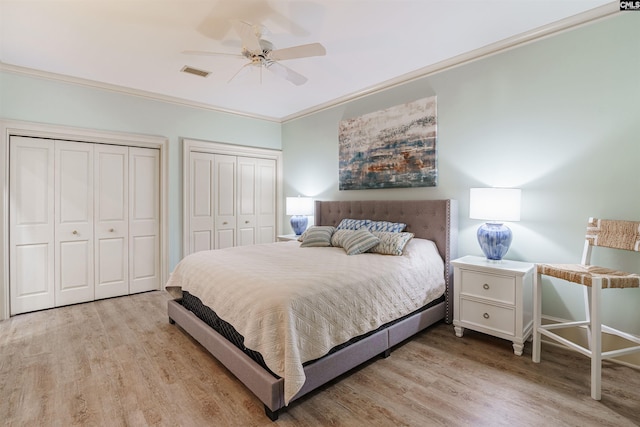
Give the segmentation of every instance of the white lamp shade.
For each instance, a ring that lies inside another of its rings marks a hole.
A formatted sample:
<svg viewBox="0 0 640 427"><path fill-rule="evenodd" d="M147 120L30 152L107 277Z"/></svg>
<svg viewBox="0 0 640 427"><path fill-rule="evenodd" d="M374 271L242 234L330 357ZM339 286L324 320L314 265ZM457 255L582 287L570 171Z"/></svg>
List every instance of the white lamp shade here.
<svg viewBox="0 0 640 427"><path fill-rule="evenodd" d="M297 215L308 216L314 214L314 206L313 199L308 197L286 197L286 215Z"/></svg>
<svg viewBox="0 0 640 427"><path fill-rule="evenodd" d="M470 219L477 219L497 222L506 221L520 221L521 195L521 189L495 188L470 188L470 211L469 215Z"/></svg>

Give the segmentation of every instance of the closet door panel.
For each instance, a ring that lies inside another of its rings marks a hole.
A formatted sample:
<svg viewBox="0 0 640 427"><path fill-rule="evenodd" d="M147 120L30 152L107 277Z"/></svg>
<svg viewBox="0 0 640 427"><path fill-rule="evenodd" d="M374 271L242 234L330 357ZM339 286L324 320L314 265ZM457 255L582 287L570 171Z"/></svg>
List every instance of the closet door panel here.
<svg viewBox="0 0 640 427"><path fill-rule="evenodd" d="M129 233L128 216L128 147L104 145L95 145L94 159L95 177L95 196L94 200L95 216L95 298L99 299L128 294L129 290L128 282L129 278L128 273L129 252L128 237Z"/></svg>
<svg viewBox="0 0 640 427"><path fill-rule="evenodd" d="M160 180L159 167L159 151L155 149L129 147L129 177L130 181L129 204L129 293L134 293L160 289L159 250L159 227L160 221L159 184Z"/></svg>
<svg viewBox="0 0 640 427"><path fill-rule="evenodd" d="M257 159L256 185L257 189L257 213L255 221L256 222L257 238L256 243L271 243L275 241L276 231L276 161L269 159Z"/></svg>
<svg viewBox="0 0 640 427"><path fill-rule="evenodd" d="M214 218L215 235L214 238L216 249L236 246L236 156L224 155L215 155L214 196L215 205Z"/></svg>
<svg viewBox="0 0 640 427"><path fill-rule="evenodd" d="M256 243L256 175L257 159L253 158L237 157L237 164L238 171L237 178L237 196L238 214L237 218L238 246L248 245L252 245Z"/></svg>
<svg viewBox="0 0 640 427"><path fill-rule="evenodd" d="M209 153L190 152L190 184L189 189L190 193L189 226L190 242L189 253L214 249L214 169L215 165L214 160L214 155Z"/></svg>
<svg viewBox="0 0 640 427"><path fill-rule="evenodd" d="M9 195L10 199L9 218L9 267L10 309L11 315L53 307L55 303L54 256L54 142L35 138L11 137L9 146L10 156L10 182Z"/></svg>
<svg viewBox="0 0 640 427"><path fill-rule="evenodd" d="M94 300L93 253L93 145L79 142L55 141L55 261L56 306L72 304Z"/></svg>

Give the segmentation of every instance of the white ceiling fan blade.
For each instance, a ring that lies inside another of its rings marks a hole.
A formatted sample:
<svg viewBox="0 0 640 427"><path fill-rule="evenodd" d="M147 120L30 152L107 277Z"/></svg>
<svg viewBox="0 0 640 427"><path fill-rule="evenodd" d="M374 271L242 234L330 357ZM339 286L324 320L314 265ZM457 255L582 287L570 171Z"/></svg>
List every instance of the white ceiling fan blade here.
<svg viewBox="0 0 640 427"><path fill-rule="evenodd" d="M285 79L298 86L304 84L308 79L302 75L283 65L275 62L266 65L266 68L275 74Z"/></svg>
<svg viewBox="0 0 640 427"><path fill-rule="evenodd" d="M239 58L243 58L245 57L239 54L229 53L217 52L199 51L191 50L187 50L182 52L184 54L189 55L210 56L223 56Z"/></svg>
<svg viewBox="0 0 640 427"><path fill-rule="evenodd" d="M231 21L242 41L243 47L250 52L255 51L262 51L262 47L261 47L259 42L261 33L260 27L253 25L243 21L235 20Z"/></svg>
<svg viewBox="0 0 640 427"><path fill-rule="evenodd" d="M326 54L326 50L322 44L318 43L311 43L287 48L272 50L269 55L269 58L275 60L284 60L318 56L323 56Z"/></svg>

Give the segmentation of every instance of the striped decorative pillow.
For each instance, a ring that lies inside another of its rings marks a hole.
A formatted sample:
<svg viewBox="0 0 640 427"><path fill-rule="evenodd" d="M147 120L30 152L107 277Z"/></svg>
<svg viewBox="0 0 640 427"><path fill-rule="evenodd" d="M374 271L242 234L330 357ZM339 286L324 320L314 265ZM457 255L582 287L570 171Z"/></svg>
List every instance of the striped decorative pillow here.
<svg viewBox="0 0 640 427"><path fill-rule="evenodd" d="M353 234L356 230L342 229L336 229L331 238L331 246L343 248L344 246L344 242L347 237Z"/></svg>
<svg viewBox="0 0 640 427"><path fill-rule="evenodd" d="M373 234L380 239L380 242L369 250L369 252L377 253L387 255L402 255L404 248L409 241L414 237L414 233L402 232L375 232L374 230Z"/></svg>
<svg viewBox="0 0 640 427"><path fill-rule="evenodd" d="M367 230L363 229L355 231L346 237L343 242L343 248L348 255L354 255L363 253L370 249L379 243L380 239Z"/></svg>
<svg viewBox="0 0 640 427"><path fill-rule="evenodd" d="M300 239L303 242L299 245L302 247L326 247L331 246L331 238L335 230L335 227L329 226L312 226L304 232Z"/></svg>

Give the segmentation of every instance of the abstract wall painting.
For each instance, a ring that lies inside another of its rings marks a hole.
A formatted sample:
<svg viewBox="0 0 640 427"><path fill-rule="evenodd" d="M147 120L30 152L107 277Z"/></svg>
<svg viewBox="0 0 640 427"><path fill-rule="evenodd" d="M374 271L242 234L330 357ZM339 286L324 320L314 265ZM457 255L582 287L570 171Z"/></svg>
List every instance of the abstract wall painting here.
<svg viewBox="0 0 640 427"><path fill-rule="evenodd" d="M437 175L436 153L437 133L436 96L419 100L343 121L339 125L339 190L346 190L420 187L431 187L437 185Z"/></svg>

